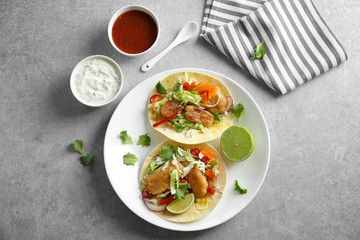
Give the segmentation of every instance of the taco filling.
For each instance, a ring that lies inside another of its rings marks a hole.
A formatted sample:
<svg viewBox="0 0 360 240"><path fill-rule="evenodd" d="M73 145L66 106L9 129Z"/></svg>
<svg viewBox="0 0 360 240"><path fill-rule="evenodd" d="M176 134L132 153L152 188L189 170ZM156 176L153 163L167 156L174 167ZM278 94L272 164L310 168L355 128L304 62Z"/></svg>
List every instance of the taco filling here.
<svg viewBox="0 0 360 240"><path fill-rule="evenodd" d="M155 129L160 126L164 128L165 126L173 129L178 133L182 133L186 138L193 134L204 133L209 133L211 128L221 127L226 124L221 124L223 117L229 114L233 101L226 88L219 81L207 76L211 81L204 81L204 74L184 73L171 75L171 80L163 82L159 81L156 85L155 89L149 99L148 107L149 115L152 125ZM222 91L226 89L226 94ZM165 86L170 84L170 86Z"/></svg>
<svg viewBox="0 0 360 240"><path fill-rule="evenodd" d="M158 147L160 149L155 149L152 157L148 158L144 164L140 182L142 197L147 208L157 213L162 217L168 220L178 222L187 222L196 220L206 215L214 206L221 197L225 183L226 169L218 155L213 153L215 151L208 145L202 144L200 148L194 147L182 146L168 141L168 142ZM174 201L185 201L188 194L193 194L196 200L185 208L174 213L169 209L169 205ZM219 179L222 179L219 185ZM213 206L210 206L212 201Z"/></svg>

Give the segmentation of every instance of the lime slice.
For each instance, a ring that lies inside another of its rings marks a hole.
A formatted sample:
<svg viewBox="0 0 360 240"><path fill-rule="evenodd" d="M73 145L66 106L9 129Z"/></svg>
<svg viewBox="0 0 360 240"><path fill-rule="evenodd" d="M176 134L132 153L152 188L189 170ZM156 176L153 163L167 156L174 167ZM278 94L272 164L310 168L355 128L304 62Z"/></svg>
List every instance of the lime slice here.
<svg viewBox="0 0 360 240"><path fill-rule="evenodd" d="M220 141L221 149L227 158L232 161L236 161L240 162L248 158L252 154L254 147L254 140L252 135L246 128L239 125L232 125L223 133Z"/></svg>
<svg viewBox="0 0 360 240"><path fill-rule="evenodd" d="M177 214L182 213L186 211L193 205L194 201L195 198L193 193L189 193L191 194L187 194L184 199L177 199L173 201L167 206L167 210L172 213Z"/></svg>

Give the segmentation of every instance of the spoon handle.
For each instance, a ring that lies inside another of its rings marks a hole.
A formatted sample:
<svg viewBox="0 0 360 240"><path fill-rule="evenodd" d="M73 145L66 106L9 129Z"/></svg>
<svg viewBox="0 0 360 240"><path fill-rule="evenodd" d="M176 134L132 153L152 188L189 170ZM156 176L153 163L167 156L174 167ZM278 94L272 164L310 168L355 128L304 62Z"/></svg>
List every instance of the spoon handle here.
<svg viewBox="0 0 360 240"><path fill-rule="evenodd" d="M163 56L173 48L178 45L185 41L186 41L193 37L198 31L198 26L196 22L187 22L189 23L185 24L178 34L177 36L171 44L161 52L153 58L142 65L141 69L144 73L145 72L151 69Z"/></svg>
<svg viewBox="0 0 360 240"><path fill-rule="evenodd" d="M141 69L144 73L145 72L151 69L159 60L173 48L179 44L177 41L177 39L175 39L172 43L161 52L157 55L142 65Z"/></svg>

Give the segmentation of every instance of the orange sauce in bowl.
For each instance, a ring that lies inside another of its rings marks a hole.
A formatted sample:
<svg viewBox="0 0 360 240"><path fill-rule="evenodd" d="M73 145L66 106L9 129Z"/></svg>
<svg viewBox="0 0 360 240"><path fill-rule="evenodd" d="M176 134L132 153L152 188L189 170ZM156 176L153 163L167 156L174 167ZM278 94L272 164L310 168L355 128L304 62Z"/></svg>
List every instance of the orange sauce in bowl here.
<svg viewBox="0 0 360 240"><path fill-rule="evenodd" d="M145 51L151 47L155 42L157 37L158 31L157 25L153 18L148 14L142 11L138 10L130 10L121 14L115 21L112 30L112 35L113 41L118 48L125 53L134 54L140 53Z"/></svg>

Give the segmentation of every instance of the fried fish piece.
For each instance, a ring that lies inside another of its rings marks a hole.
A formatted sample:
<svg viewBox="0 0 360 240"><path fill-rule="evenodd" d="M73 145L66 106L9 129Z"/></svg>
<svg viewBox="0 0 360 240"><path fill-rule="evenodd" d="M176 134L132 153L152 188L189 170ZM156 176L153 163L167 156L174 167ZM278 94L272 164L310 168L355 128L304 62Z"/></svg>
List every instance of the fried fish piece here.
<svg viewBox="0 0 360 240"><path fill-rule="evenodd" d="M210 127L213 123L215 118L214 115L209 112L209 111L201 109L201 108L193 106L186 106L185 111L185 117L189 120L198 123L202 124L207 127Z"/></svg>
<svg viewBox="0 0 360 240"><path fill-rule="evenodd" d="M188 182L190 185L194 194L196 197L200 198L204 197L207 192L208 184L208 183L206 178L199 169L195 163L193 167L185 177ZM186 162L182 162L182 163L185 167L189 165L191 163L187 161Z"/></svg>
<svg viewBox="0 0 360 240"><path fill-rule="evenodd" d="M148 175L144 180L145 185L145 189L149 190L151 193L155 195L160 194L167 190L170 186L170 175L173 170L177 169L182 171L183 170L183 166L176 160L170 160L167 166L161 166L155 170L152 174ZM178 171L179 177L181 175Z"/></svg>
<svg viewBox="0 0 360 240"><path fill-rule="evenodd" d="M160 110L161 114L165 117L169 117L179 111L184 109L184 106L179 104L181 104L181 102L176 100L170 100L166 102L160 107Z"/></svg>

